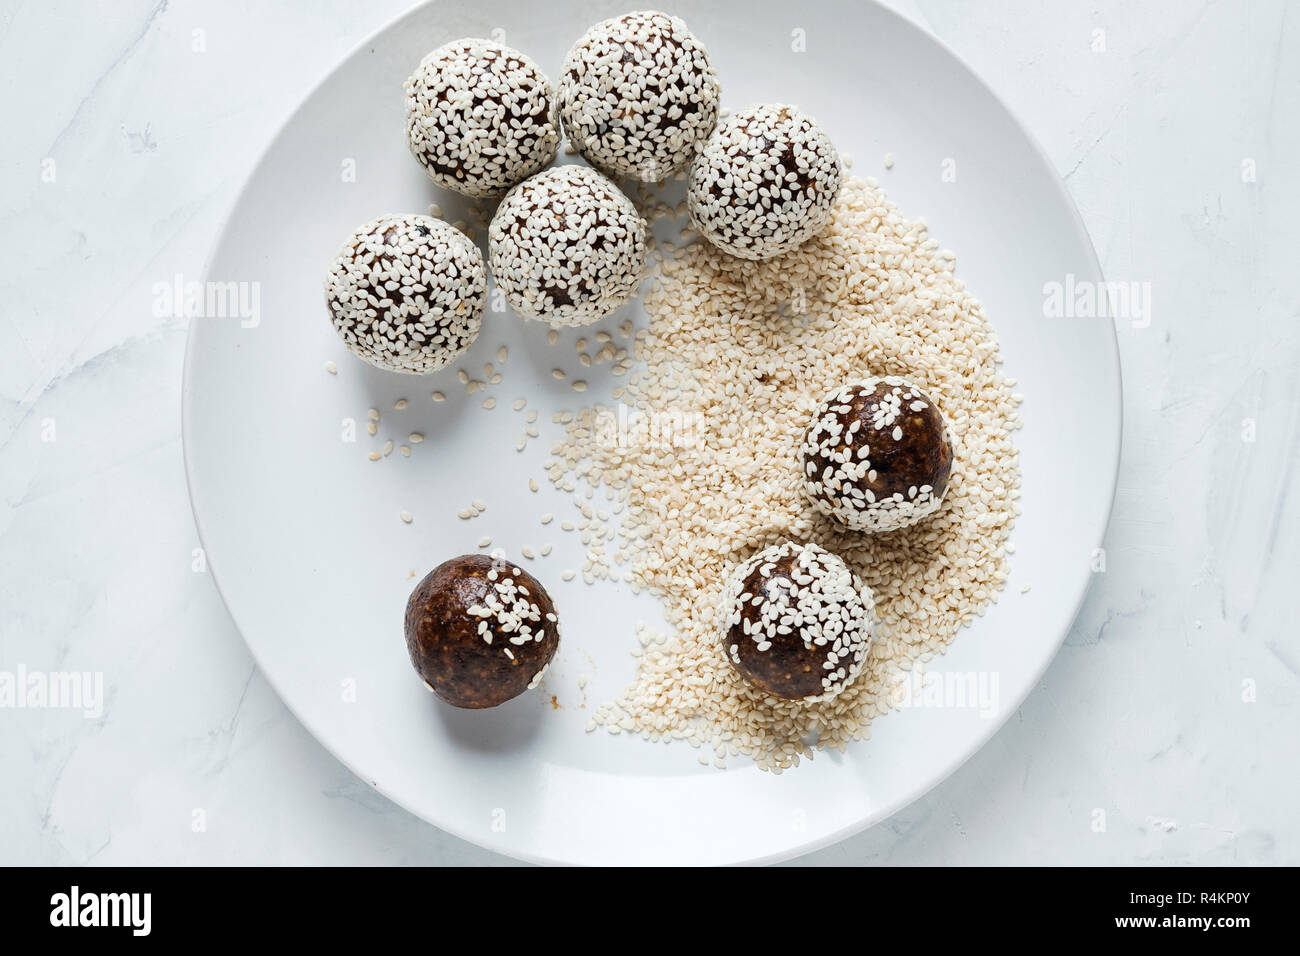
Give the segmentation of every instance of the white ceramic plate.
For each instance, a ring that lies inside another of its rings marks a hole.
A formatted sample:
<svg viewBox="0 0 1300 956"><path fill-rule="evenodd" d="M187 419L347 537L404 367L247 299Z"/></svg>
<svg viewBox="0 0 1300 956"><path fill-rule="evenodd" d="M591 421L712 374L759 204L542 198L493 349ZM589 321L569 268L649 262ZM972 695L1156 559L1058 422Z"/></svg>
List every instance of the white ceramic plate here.
<svg viewBox="0 0 1300 956"><path fill-rule="evenodd" d="M481 370L503 344L511 351L490 413L457 382L455 368L424 378L384 374L346 354L325 316L321 286L324 269L353 227L378 214L443 207L449 219L465 218L466 204L431 185L404 145L401 82L426 51L456 36L497 35L533 56L554 78L569 45L592 23L630 8L616 3L551 4L477 0L420 7L380 32L338 66L287 122L251 175L215 247L208 278L258 284L260 321L207 317L192 322L186 363L184 430L187 473L200 533L223 598L268 680L314 735L354 771L400 805L454 834L520 859L586 863L716 863L776 860L832 842L889 816L943 779L980 747L1021 703L1056 651L1088 586L1090 555L1102 538L1114 490L1120 435L1120 383L1114 330L1106 320L1044 318L1043 285L1051 281L1101 279L1088 237L1053 168L997 98L938 41L883 7L851 2L793 7L784 2L672 4L710 49L730 109L761 101L795 102L817 117L860 174L877 176L906 217L924 216L999 330L1007 366L1026 398L1022 449L1024 514L1016 526L1012 584L986 617L958 637L939 670L998 674L996 709L914 708L877 720L871 740L776 777L734 758L726 772L700 766L691 748L584 731L590 712L632 676L635 620L661 622L657 602L619 587L560 582L561 569L581 566L581 544L557 526L573 505L544 481L542 463L555 432L551 411L576 407L578 395L550 375L556 365L578 372L572 332L548 348L543 326L493 311L463 367ZM405 600L416 579L445 558L474 549L483 534L511 554L552 541L554 555L527 565L549 587L565 623L564 642L544 688L492 711L466 712L441 705L410 669L401 629ZM428 437L411 455L370 463L365 452L414 430ZM524 419L508 407L517 396L539 411L543 437L516 454ZM486 514L465 522L455 512L476 497L488 502ZM584 368L595 399L618 381ZM384 412L377 442L363 428L371 406ZM645 318L635 303L599 327ZM341 440L344 418L356 420L357 442ZM805 31L807 53L792 52L794 29ZM529 474L542 480L540 493L527 492ZM548 529L537 521L546 510L558 516Z"/></svg>

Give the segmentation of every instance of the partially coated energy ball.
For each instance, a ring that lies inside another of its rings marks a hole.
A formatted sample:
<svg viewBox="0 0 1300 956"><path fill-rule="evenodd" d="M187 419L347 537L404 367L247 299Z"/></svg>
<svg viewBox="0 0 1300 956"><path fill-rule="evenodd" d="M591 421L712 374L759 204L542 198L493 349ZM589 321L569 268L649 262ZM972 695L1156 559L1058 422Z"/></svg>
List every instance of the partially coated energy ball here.
<svg viewBox="0 0 1300 956"><path fill-rule="evenodd" d="M789 542L759 551L732 571L722 595L720 629L724 652L741 676L766 693L790 700L817 702L833 699L858 677L867 659L874 622L874 596L839 557L813 544L801 545Z"/></svg>
<svg viewBox="0 0 1300 956"><path fill-rule="evenodd" d="M817 510L856 531L877 532L894 530L912 525L937 511L943 500L953 464L953 449L946 423L935 402L916 386L901 378L890 376L845 385L830 393L814 414L803 439L802 452L806 493Z"/></svg>
<svg viewBox="0 0 1300 956"><path fill-rule="evenodd" d="M563 129L574 148L592 164L610 173L645 181L661 180L690 163L716 125L721 90L706 50L680 19L658 11L634 12L596 24L572 47L564 62L558 88Z"/></svg>
<svg viewBox="0 0 1300 956"><path fill-rule="evenodd" d="M405 639L413 666L429 688L443 700L457 707L479 709L497 706L538 685L556 651L561 633L554 605L543 586L533 576L499 557L475 554L453 558L432 570L411 593L405 613Z"/></svg>
<svg viewBox="0 0 1300 956"><path fill-rule="evenodd" d="M690 169L687 200L691 221L700 234L727 253L747 260L764 260L791 251L821 232L829 221L841 184L841 161L833 144L818 124L794 106L764 105L748 108L721 121Z"/></svg>
<svg viewBox="0 0 1300 956"><path fill-rule="evenodd" d="M501 203L489 226L490 260L494 278L512 310L527 318L545 319L555 327L592 324L620 307L639 286L647 252L645 222L632 203L612 181L589 167L570 165L550 169L516 186Z"/></svg>
<svg viewBox="0 0 1300 956"><path fill-rule="evenodd" d="M405 83L407 132L409 149L436 184L474 198L498 197L511 187L546 167L555 157L559 141L559 125L552 85L536 63L519 51L489 40L466 38L447 43L428 54Z"/></svg>
<svg viewBox="0 0 1300 956"><path fill-rule="evenodd" d="M409 215L381 216L358 228L331 265L325 283L326 300L333 325L349 350L367 363L386 370L424 375L438 370L469 348L479 333L486 302L486 272L481 252L464 234L445 223L429 217Z"/></svg>

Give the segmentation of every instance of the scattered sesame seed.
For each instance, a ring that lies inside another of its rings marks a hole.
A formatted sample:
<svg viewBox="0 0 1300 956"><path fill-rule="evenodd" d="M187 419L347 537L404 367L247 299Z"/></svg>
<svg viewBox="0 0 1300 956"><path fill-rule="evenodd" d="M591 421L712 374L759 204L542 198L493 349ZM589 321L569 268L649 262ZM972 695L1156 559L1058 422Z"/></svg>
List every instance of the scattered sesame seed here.
<svg viewBox="0 0 1300 956"><path fill-rule="evenodd" d="M408 435L408 441L412 444L417 444L422 443L425 439L423 433L413 432Z"/></svg>
<svg viewBox="0 0 1300 956"><path fill-rule="evenodd" d="M565 569L561 575L561 579L566 582L571 581L576 577L576 571L569 569Z"/></svg>
<svg viewBox="0 0 1300 956"><path fill-rule="evenodd" d="M401 398L395 401L394 406L395 410L402 410L406 408L408 404L407 399Z"/></svg>
<svg viewBox="0 0 1300 956"><path fill-rule="evenodd" d="M482 405L483 409L495 409L497 402L496 398L490 397L483 400Z"/></svg>
<svg viewBox="0 0 1300 956"><path fill-rule="evenodd" d="M368 459L371 461L379 461L383 456L378 452L370 452L368 455Z"/></svg>
<svg viewBox="0 0 1300 956"><path fill-rule="evenodd" d="M324 364L324 367L328 374L334 375L338 375L338 369L336 363L328 359Z"/></svg>
<svg viewBox="0 0 1300 956"><path fill-rule="evenodd" d="M367 432L372 436L377 435L378 425L373 421L369 421L366 426Z"/></svg>
<svg viewBox="0 0 1300 956"><path fill-rule="evenodd" d="M444 401L446 397L444 393L440 391L433 391L431 395L432 400L436 402L440 402Z"/></svg>
<svg viewBox="0 0 1300 956"><path fill-rule="evenodd" d="M484 536L479 539L477 543L478 548L482 549L490 547L492 543L492 537Z"/></svg>
<svg viewBox="0 0 1300 956"><path fill-rule="evenodd" d="M399 515L402 521L409 524L413 521L413 517L412 513L406 510L402 510Z"/></svg>
<svg viewBox="0 0 1300 956"><path fill-rule="evenodd" d="M589 386L585 380L575 380L572 384L573 389L578 392L585 392Z"/></svg>
<svg viewBox="0 0 1300 956"><path fill-rule="evenodd" d="M552 375L554 379L560 380L564 379L566 376L565 372L562 369L556 368L552 370Z"/></svg>

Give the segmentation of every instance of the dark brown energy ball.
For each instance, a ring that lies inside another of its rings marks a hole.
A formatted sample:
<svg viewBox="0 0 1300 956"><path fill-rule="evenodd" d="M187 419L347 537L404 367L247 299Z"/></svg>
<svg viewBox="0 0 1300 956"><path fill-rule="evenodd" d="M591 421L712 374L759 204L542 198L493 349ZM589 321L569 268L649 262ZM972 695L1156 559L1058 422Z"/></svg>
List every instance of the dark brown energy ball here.
<svg viewBox="0 0 1300 956"><path fill-rule="evenodd" d="M484 39L464 38L443 45L424 58L405 84L407 139L410 150L436 184L475 198L499 197L512 186L545 168L555 157L559 141L559 123L552 85L536 63L518 50Z"/></svg>
<svg viewBox="0 0 1300 956"><path fill-rule="evenodd" d="M815 412L805 434L802 450L806 493L817 510L856 531L879 532L910 526L938 510L943 500L953 463L953 449L945 421L934 401L914 385L896 375L845 385L832 392Z"/></svg>
<svg viewBox="0 0 1300 956"><path fill-rule="evenodd" d="M553 602L542 585L530 574L499 557L473 553L452 559L433 569L411 592L405 615L405 637L412 663L428 687L447 703L463 708L485 708L500 705L537 685L556 651L561 633Z"/></svg>
<svg viewBox="0 0 1300 956"><path fill-rule="evenodd" d="M801 545L789 542L762 550L732 570L720 603L720 632L725 655L744 678L767 693L787 699L817 702L834 698L858 676L866 660L872 635L875 608L872 594L839 557L813 544Z"/></svg>

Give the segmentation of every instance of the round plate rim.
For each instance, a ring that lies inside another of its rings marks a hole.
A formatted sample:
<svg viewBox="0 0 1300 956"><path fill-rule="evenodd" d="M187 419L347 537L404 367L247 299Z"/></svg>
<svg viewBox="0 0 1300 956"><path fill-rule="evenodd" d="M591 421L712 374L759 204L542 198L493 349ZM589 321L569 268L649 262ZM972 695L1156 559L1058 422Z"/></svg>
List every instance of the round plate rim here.
<svg viewBox="0 0 1300 956"><path fill-rule="evenodd" d="M1068 624L1052 643L1052 647L1023 690L997 720L991 720L968 753L931 779L924 787L887 803L876 813L840 829L779 851L731 861L732 865L763 865L789 860L835 844L885 820L926 795L982 750L1027 698L1056 657L1070 629ZM1044 148L1023 121L958 53L938 36L879 0L868 0L878 12L919 33L953 61L1007 115L1038 158L1052 174L1050 178L1097 277L1105 278L1093 243L1072 196ZM402 22L419 14L438 0L424 0L385 21L339 58L284 115L242 182L214 234L202 271L204 281L211 279L211 263L223 243L237 208L296 116L343 64ZM192 447L193 437L190 380L197 350L196 322L188 326L182 374L182 448L187 494L201 547L207 552L204 522L196 502ZM1117 490L1123 434L1123 380L1117 333L1112 323L1106 343L1118 399L1113 441L1103 452L1110 463L1106 505L1093 540L1100 548L1109 523ZM273 675L267 671L223 589L215 561L209 556L208 568L217 593L261 673L286 708L330 754L361 780L366 778L293 704ZM372 787L407 812L466 842L520 861L544 865L580 865L582 861L540 856L516 848L498 845L447 820L417 811L373 780ZM1081 583L1069 620L1074 622L1087 596L1093 574L1081 570Z"/></svg>

